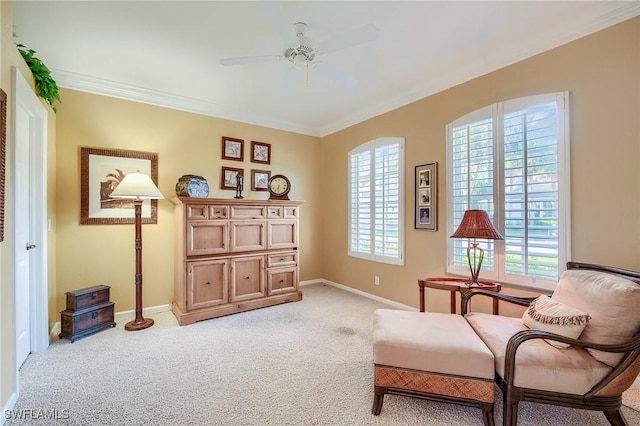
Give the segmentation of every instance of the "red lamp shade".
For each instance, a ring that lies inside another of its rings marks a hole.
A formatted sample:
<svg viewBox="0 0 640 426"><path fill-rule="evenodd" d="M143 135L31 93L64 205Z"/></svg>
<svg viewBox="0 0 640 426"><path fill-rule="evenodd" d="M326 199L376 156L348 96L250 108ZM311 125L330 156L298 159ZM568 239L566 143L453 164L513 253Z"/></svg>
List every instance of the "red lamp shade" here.
<svg viewBox="0 0 640 426"><path fill-rule="evenodd" d="M466 210L462 220L456 231L449 238L477 238L484 239L503 240L504 238L500 232L493 225L486 211L482 210Z"/></svg>

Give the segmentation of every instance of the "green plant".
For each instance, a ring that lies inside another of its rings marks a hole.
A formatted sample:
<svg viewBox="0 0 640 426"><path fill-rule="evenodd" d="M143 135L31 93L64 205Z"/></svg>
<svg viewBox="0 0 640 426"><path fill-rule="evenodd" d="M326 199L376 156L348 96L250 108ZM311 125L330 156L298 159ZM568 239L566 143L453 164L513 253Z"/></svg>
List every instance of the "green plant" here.
<svg viewBox="0 0 640 426"><path fill-rule="evenodd" d="M37 94L47 102L52 108L55 113L57 111L54 105L54 101L61 102L58 85L51 76L51 72L41 60L35 56L34 57L35 51L27 48L22 44L18 44L17 47L20 53L30 69L34 77Z"/></svg>

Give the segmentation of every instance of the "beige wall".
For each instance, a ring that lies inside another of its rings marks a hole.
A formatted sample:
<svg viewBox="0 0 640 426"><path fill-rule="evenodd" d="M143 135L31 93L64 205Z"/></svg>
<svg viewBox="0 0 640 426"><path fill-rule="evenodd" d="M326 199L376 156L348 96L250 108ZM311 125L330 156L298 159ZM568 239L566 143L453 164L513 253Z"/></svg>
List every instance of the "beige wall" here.
<svg viewBox="0 0 640 426"><path fill-rule="evenodd" d="M196 174L207 178L212 198L233 198L235 191L220 190L221 166L244 168L246 178L252 168L286 174L292 182L291 199L302 200L300 234L301 280L319 278L321 270L319 239L319 199L320 169L317 160L320 154L320 142L317 138L144 104L64 89L57 116L58 141L57 152L57 227L58 231L57 260L57 310L65 309L65 292L97 284L111 285L111 298L117 312L134 309L134 225L80 225L80 147L108 148L154 152L159 156L159 188L167 199L158 201L158 224L143 225L143 307L170 304L173 299L173 243L174 235L173 206L169 199L175 196L175 183L184 174ZM245 139L245 162L221 160L221 136ZM250 140L272 144L272 160L270 165L250 163ZM269 193L250 191L250 179L246 179L244 198L267 199Z"/></svg>
<svg viewBox="0 0 640 426"><path fill-rule="evenodd" d="M13 206L13 126L13 67L17 68L33 88L33 79L31 73L14 45L13 34L12 5L10 1L0 1L0 86L7 95L7 110L5 207L4 241L0 243L0 409L5 408L7 404L17 393L17 381L15 361L15 301L13 255L12 250L14 243L12 230L14 221ZM50 328L57 317L55 301L56 287L55 275L56 265L55 247L56 243L55 220L55 175L56 167L55 162L56 142L55 117L52 111L46 106L49 112L47 135L47 174L48 178L47 197L47 216L52 222L52 230L48 232L48 257L49 318Z"/></svg>
<svg viewBox="0 0 640 426"><path fill-rule="evenodd" d="M571 133L572 260L605 264L640 270L640 179L638 166L640 141L640 17L626 22L465 83L339 132L322 139L322 168L333 172L326 174L321 194L322 205L331 205L332 209L322 209L322 220L325 231L322 235L323 278L412 306L418 307L417 277L438 276L445 272L446 252L446 183L445 124L467 113L499 101L541 93L570 91ZM356 146L379 136L400 136L406 138L406 265L401 267L359 260L347 256L347 152ZM439 228L437 232L421 231L413 229L413 178L415 165L439 162ZM427 310L445 312L448 308L448 293L437 290L427 290ZM381 276L381 286L374 286L374 275Z"/></svg>

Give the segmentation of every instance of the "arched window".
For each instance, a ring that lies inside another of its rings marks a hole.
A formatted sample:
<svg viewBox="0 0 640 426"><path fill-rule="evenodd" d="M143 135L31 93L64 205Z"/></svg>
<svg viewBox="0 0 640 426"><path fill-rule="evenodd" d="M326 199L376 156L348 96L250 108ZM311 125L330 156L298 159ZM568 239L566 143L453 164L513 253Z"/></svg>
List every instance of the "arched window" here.
<svg viewBox="0 0 640 426"><path fill-rule="evenodd" d="M485 251L485 259L480 274L481 278L542 289L553 289L570 256L569 113L568 92L525 97L498 103L473 112L447 125L447 231L449 236L455 231L467 209L481 209L487 211L494 224L504 236L505 240L478 240ZM460 275L470 275L465 251L470 242L457 239L448 239L447 272Z"/></svg>
<svg viewBox="0 0 640 426"><path fill-rule="evenodd" d="M398 265L404 265L404 163L404 138L385 137L366 142L348 153L349 199L349 240L348 255L360 258Z"/></svg>

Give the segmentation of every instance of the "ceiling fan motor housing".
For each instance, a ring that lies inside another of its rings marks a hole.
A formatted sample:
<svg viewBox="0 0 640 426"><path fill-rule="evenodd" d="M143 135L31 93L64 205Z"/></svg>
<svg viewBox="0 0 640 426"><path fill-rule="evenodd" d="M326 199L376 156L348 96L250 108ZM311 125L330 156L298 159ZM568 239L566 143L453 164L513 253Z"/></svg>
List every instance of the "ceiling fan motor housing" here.
<svg viewBox="0 0 640 426"><path fill-rule="evenodd" d="M312 40L305 36L307 25L301 22L293 24L293 28L299 43L297 47L291 47L286 49L283 54L286 59L295 64L296 57L300 55L303 57L306 62L310 62L314 60L316 55L314 44Z"/></svg>

